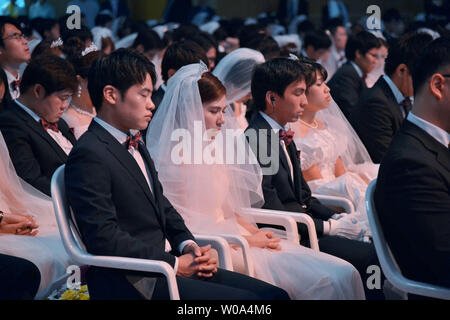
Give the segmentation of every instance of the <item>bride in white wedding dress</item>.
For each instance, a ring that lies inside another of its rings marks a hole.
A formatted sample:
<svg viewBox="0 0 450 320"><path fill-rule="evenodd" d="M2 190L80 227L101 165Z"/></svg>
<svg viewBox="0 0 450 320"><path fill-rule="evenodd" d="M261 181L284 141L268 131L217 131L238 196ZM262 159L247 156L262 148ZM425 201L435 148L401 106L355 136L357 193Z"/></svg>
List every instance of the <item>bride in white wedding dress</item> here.
<svg viewBox="0 0 450 320"><path fill-rule="evenodd" d="M369 182L377 176L378 166L373 163L361 141L336 104L332 99L329 88L325 83L327 76L326 70L318 63L306 61L301 62L310 64L315 75L315 81L307 90L308 103L304 108L303 114L297 122L289 124L290 129L294 131L294 141L300 154L302 172L310 187L314 193L344 197L352 201L355 207L356 215L362 223L369 227L365 205L365 193Z"/></svg>
<svg viewBox="0 0 450 320"><path fill-rule="evenodd" d="M9 153L1 132L0 133L0 210L8 214L31 216L38 226L37 235L31 236L35 233L29 233L29 235L20 235L4 233L0 233L0 253L12 256L23 258L32 262L38 267L41 275L41 283L35 299L44 299L55 289L59 289L66 278L67 278L66 269L71 263L61 241L51 199L19 178L10 160Z"/></svg>
<svg viewBox="0 0 450 320"><path fill-rule="evenodd" d="M359 273L352 265L341 259L275 237L272 232L258 229L256 225L247 219L236 214L239 208L262 205L263 201L261 181L262 177L261 170L230 108L226 103L225 89L217 78L207 72L207 67L203 64L192 64L182 68L169 80L166 94L147 132L147 146L154 161L165 195L182 216L186 224L192 232L202 234L232 234L241 235L246 238L250 245L250 256L254 263L255 276L259 279L280 287L287 291L292 299L364 299L364 291ZM237 266L239 262L239 250L231 245L234 258L233 264Z"/></svg>

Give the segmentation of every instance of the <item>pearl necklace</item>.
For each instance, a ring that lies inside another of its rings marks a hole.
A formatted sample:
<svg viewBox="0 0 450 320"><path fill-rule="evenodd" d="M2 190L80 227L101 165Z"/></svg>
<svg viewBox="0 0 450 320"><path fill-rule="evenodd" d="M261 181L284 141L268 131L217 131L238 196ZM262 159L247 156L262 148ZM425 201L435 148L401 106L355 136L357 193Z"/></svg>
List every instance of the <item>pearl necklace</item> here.
<svg viewBox="0 0 450 320"><path fill-rule="evenodd" d="M79 108L72 104L71 103L71 107L77 112L84 115L88 116L92 118L93 118L97 115L95 113L91 113L87 111L85 111Z"/></svg>
<svg viewBox="0 0 450 320"><path fill-rule="evenodd" d="M302 123L307 126L313 129L317 129L318 127L318 123L314 118L313 125L310 124L300 119L299 119L301 123Z"/></svg>

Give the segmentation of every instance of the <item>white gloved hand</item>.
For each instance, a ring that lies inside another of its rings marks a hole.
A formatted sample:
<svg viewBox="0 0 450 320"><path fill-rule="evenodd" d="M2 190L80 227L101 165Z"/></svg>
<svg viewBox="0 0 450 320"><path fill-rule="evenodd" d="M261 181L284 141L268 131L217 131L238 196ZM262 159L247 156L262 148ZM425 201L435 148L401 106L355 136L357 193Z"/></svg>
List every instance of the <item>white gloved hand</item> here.
<svg viewBox="0 0 450 320"><path fill-rule="evenodd" d="M347 214L338 220L333 219L329 219L330 226L329 235L334 236L339 236L350 239L362 241L366 231L366 227L361 224L353 214Z"/></svg>
<svg viewBox="0 0 450 320"><path fill-rule="evenodd" d="M348 214L344 212L345 213L335 213L332 217L331 215L331 219L336 220L338 220L344 217L345 216L349 215Z"/></svg>

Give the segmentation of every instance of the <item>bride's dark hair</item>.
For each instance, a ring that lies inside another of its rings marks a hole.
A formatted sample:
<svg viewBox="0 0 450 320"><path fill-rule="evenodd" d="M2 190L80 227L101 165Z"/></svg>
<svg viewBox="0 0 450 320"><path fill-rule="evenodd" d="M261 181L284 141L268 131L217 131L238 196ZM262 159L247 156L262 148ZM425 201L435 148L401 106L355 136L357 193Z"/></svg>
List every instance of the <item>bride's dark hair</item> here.
<svg viewBox="0 0 450 320"><path fill-rule="evenodd" d="M305 65L310 69L312 78L311 85L312 85L317 82L317 71L322 77L322 81L326 81L328 74L326 68L319 63L309 58L305 57L301 57L299 60L300 63Z"/></svg>

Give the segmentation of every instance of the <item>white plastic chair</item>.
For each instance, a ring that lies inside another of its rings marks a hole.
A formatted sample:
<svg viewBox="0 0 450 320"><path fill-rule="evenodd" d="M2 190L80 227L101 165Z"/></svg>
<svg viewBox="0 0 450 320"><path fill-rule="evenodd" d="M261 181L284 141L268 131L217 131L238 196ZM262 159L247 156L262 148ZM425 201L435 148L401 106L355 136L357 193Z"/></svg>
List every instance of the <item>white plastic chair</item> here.
<svg viewBox="0 0 450 320"><path fill-rule="evenodd" d="M324 205L329 206L340 207L344 209L346 213L353 213L355 210L353 203L348 199L343 197L337 196L326 195L318 194L312 194L312 196L316 198Z"/></svg>
<svg viewBox="0 0 450 320"><path fill-rule="evenodd" d="M154 260L112 256L99 256L90 254L87 252L80 235L67 200L64 182L64 164L55 171L52 178L51 187L52 199L60 233L63 244L70 258L75 262L81 265L89 265L110 268L148 272L161 273L166 277L168 285L170 298L174 300L180 300L175 274L173 269L167 262ZM226 240L218 236L214 236L194 235L198 244L201 245L211 244L218 252L219 256L219 263L221 267L231 271L233 270L230 249Z"/></svg>
<svg viewBox="0 0 450 320"><path fill-rule="evenodd" d="M374 203L374 195L376 183L376 178L369 185L366 192L366 205L368 217L372 232L374 245L383 271L388 281L396 288L404 292L418 295L442 299L450 299L450 288L446 288L439 286L407 279L402 274L391 251L389 246L386 241ZM407 294L403 297L407 299Z"/></svg>

